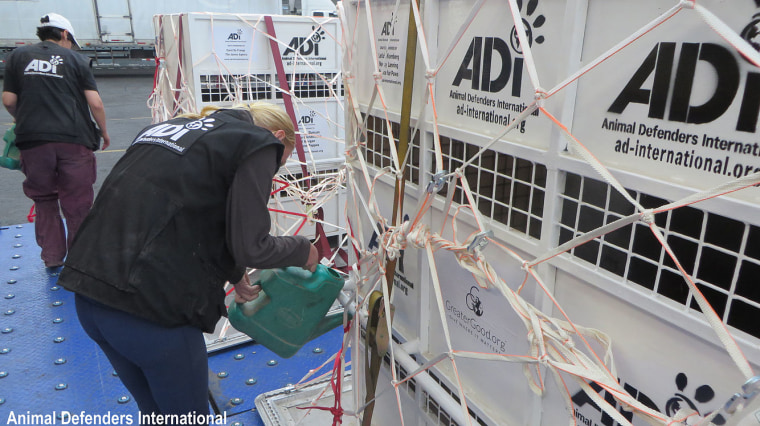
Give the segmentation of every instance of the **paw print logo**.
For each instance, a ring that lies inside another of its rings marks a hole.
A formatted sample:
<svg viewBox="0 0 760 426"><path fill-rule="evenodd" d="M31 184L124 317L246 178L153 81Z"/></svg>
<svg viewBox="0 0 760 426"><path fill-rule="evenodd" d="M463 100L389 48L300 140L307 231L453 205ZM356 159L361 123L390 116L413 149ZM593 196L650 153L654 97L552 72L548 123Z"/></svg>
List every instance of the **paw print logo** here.
<svg viewBox="0 0 760 426"><path fill-rule="evenodd" d="M701 415L695 403L690 398L683 394L688 386L688 378L684 373L680 373L675 377L675 382L678 389L674 396L667 401L666 406L666 414L672 416L682 408L689 408L694 410ZM708 385L701 385L695 389L693 396L693 400L701 404L711 401L715 396L714 390ZM717 425L723 425L727 421L719 414L713 419L713 423ZM705 416L711 414L706 412Z"/></svg>
<svg viewBox="0 0 760 426"><path fill-rule="evenodd" d="M751 22L745 26L740 35L744 39L751 44L754 49L760 51L760 13L753 15Z"/></svg>
<svg viewBox="0 0 760 426"><path fill-rule="evenodd" d="M312 26L312 30L311 41L315 43L319 43L321 41L325 38L325 33L324 28L323 30L321 26Z"/></svg>
<svg viewBox="0 0 760 426"><path fill-rule="evenodd" d="M186 124L185 127L190 130L200 130L207 131L214 127L214 123L215 119L211 118L201 119L195 120Z"/></svg>
<svg viewBox="0 0 760 426"><path fill-rule="evenodd" d="M534 30L544 25L546 21L545 16L540 14L534 17L533 16L536 12L538 5L538 0L529 0L527 3L527 10L526 12L529 19L533 19L532 23L523 17L522 21L528 41L529 46L532 46L534 42L541 45L545 40L544 36L540 35L534 38ZM510 36L510 41L512 48L516 53L521 54L522 50L516 28L513 26ZM523 2L522 0L518 0L517 2L519 10L522 10Z"/></svg>
<svg viewBox="0 0 760 426"><path fill-rule="evenodd" d="M750 44L755 50L760 51L760 13L756 13L752 18L752 21L746 25L744 29L741 31L740 36ZM749 59L743 56L745 60Z"/></svg>
<svg viewBox="0 0 760 426"><path fill-rule="evenodd" d="M63 64L63 58L62 58L58 55L52 55L49 62L50 62L50 64L55 66Z"/></svg>

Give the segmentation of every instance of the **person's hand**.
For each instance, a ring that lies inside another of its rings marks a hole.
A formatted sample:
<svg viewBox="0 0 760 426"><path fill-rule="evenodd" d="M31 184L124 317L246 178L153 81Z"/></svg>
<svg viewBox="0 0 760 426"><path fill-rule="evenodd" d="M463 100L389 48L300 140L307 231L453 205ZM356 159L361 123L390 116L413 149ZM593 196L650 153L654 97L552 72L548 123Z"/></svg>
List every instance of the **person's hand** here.
<svg viewBox="0 0 760 426"><path fill-rule="evenodd" d="M310 246L310 252L308 257L307 262L302 268L310 271L311 272L315 272L316 268L319 263L319 255L317 249L312 243Z"/></svg>
<svg viewBox="0 0 760 426"><path fill-rule="evenodd" d="M261 291L261 285L251 285L251 283L248 274L244 272L243 278L239 282L234 285L235 289L235 302L241 304L256 299Z"/></svg>
<svg viewBox="0 0 760 426"><path fill-rule="evenodd" d="M102 148L100 149L104 150L107 149L110 145L110 137L108 133L107 132L103 132L102 136L103 140Z"/></svg>

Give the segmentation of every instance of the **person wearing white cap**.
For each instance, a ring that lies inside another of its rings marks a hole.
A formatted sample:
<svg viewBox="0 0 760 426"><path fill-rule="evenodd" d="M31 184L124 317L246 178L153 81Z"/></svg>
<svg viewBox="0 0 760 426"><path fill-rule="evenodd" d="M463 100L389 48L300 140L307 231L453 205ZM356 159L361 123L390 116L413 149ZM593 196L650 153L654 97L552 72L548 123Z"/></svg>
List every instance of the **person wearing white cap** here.
<svg viewBox="0 0 760 426"><path fill-rule="evenodd" d="M2 98L3 105L15 120L16 144L21 153L21 169L26 178L23 184L24 193L34 201L36 210L35 230L37 242L41 249L41 257L46 267L53 268L61 266L76 232L93 204L96 170L94 151L100 148L100 139L104 150L111 144L107 131L105 110L87 57L71 49L78 46L73 27L68 19L56 13L49 13L41 17L37 32L40 43L20 47L12 51L6 59ZM66 219L65 226L60 211Z"/></svg>
<svg viewBox="0 0 760 426"><path fill-rule="evenodd" d="M51 27L56 28L67 31L66 37L62 37L69 41L78 48L81 48L75 39L75 35L73 27L68 19L58 14L54 13L49 13L41 18L41 23L40 27Z"/></svg>

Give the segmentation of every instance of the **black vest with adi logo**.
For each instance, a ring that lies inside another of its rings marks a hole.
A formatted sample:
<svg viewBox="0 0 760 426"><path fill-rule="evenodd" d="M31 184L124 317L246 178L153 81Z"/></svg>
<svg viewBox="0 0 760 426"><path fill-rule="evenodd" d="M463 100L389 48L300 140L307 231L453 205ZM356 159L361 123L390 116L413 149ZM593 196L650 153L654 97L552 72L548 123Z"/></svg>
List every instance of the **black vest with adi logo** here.
<svg viewBox="0 0 760 426"><path fill-rule="evenodd" d="M221 315L226 314L223 285L226 281L237 282L245 271L235 263L225 243L227 197L237 169L246 158L265 146L280 146L275 161L282 156L282 145L269 130L254 126L248 112L240 110L221 110L201 119L178 118L143 129L106 179L90 213L78 232L59 280L64 287L107 305L168 326L195 325L207 332L212 332Z"/></svg>

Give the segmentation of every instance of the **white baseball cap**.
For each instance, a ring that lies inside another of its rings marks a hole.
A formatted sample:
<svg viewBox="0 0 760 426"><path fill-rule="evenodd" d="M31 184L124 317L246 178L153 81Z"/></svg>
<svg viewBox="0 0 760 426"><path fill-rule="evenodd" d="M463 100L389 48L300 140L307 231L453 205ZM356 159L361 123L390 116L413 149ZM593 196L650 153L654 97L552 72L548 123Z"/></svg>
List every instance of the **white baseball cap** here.
<svg viewBox="0 0 760 426"><path fill-rule="evenodd" d="M58 14L54 13L48 13L40 19L41 24L40 27L46 27L48 26L57 28L68 31L71 36L72 42L78 47L80 47L75 38L75 33L73 27L68 19Z"/></svg>

